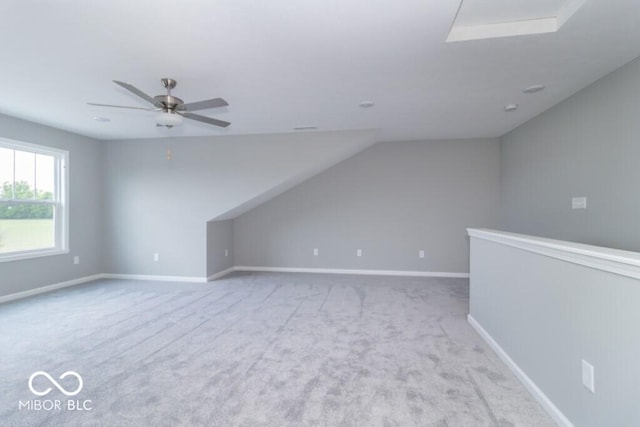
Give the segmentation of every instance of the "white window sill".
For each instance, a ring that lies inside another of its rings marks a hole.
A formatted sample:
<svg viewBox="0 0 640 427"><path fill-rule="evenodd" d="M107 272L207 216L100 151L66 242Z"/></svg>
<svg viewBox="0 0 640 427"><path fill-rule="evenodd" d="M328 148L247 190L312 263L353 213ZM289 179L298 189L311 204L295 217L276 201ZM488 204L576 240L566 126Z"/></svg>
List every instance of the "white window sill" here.
<svg viewBox="0 0 640 427"><path fill-rule="evenodd" d="M50 249L35 250L9 253L5 254L0 254L0 262L6 262L19 260L23 260L42 257L49 256L60 255L69 253L69 249L48 248Z"/></svg>

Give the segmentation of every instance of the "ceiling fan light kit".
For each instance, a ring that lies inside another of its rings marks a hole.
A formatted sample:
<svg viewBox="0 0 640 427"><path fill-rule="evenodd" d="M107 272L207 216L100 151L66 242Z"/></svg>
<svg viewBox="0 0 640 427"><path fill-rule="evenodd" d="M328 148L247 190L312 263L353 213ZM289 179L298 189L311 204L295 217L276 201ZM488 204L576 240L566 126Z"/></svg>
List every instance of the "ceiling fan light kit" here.
<svg viewBox="0 0 640 427"><path fill-rule="evenodd" d="M226 127L231 124L225 121L191 113L191 111L213 108L223 107L229 105L223 98L215 98L186 104L179 98L172 96L171 91L177 84L176 80L168 78L164 78L160 80L167 91L167 95L158 95L153 98L131 84L115 80L113 82L153 105L151 108L147 108L91 103L87 103L91 105L105 107L131 109L139 109L158 112L156 119L157 126L163 126L169 128L180 125L184 118L201 122L221 127Z"/></svg>
<svg viewBox="0 0 640 427"><path fill-rule="evenodd" d="M183 119L182 116L174 112L166 111L161 111L156 116L156 122L158 126L164 126L170 128L182 124Z"/></svg>

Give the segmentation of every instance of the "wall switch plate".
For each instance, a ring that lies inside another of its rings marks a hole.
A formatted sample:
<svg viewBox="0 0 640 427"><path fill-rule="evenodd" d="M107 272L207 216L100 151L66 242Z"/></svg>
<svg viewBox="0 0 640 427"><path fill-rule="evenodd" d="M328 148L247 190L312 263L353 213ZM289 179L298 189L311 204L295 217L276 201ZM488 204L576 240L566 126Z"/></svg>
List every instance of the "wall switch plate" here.
<svg viewBox="0 0 640 427"><path fill-rule="evenodd" d="M572 200L572 209L586 209L587 207L587 198L585 197L573 197Z"/></svg>
<svg viewBox="0 0 640 427"><path fill-rule="evenodd" d="M361 249L357 249L356 254L359 257L363 256L362 255L362 251Z"/></svg>
<svg viewBox="0 0 640 427"><path fill-rule="evenodd" d="M160 261L159 260L159 255L158 253L154 253L153 256L153 260L156 262Z"/></svg>
<svg viewBox="0 0 640 427"><path fill-rule="evenodd" d="M225 257L228 257L228 249L225 249Z"/></svg>
<svg viewBox="0 0 640 427"><path fill-rule="evenodd" d="M319 254L319 250L318 248L314 248L313 250L313 254L314 256L318 256Z"/></svg>
<svg viewBox="0 0 640 427"><path fill-rule="evenodd" d="M594 386L594 367L586 361L582 360L582 381L583 385L593 393L595 393Z"/></svg>
<svg viewBox="0 0 640 427"><path fill-rule="evenodd" d="M77 265L80 263L80 257L78 256L74 256L73 258L73 262L76 266Z"/></svg>
<svg viewBox="0 0 640 427"><path fill-rule="evenodd" d="M419 254L418 252L419 258L425 258L425 251L423 250L419 250Z"/></svg>

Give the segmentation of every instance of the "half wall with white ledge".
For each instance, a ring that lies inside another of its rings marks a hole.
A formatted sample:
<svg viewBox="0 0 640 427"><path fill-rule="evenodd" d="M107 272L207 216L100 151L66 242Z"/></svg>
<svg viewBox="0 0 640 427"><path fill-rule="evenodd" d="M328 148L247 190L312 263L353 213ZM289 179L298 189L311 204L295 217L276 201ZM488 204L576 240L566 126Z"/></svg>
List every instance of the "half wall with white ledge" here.
<svg viewBox="0 0 640 427"><path fill-rule="evenodd" d="M468 229L470 240L470 305L469 322L493 348L558 423L567 426L640 426L640 253L626 251L486 229Z"/></svg>

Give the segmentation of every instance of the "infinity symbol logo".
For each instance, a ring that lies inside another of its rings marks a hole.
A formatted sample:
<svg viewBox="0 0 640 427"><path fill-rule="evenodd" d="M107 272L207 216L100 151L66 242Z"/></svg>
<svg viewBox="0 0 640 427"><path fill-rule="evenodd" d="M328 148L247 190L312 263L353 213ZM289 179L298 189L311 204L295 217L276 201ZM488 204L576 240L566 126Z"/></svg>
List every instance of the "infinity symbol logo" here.
<svg viewBox="0 0 640 427"><path fill-rule="evenodd" d="M46 395L51 392L52 388L50 387L43 391L38 391L33 388L33 380L38 376L43 376L47 378L57 389L67 396L75 396L82 390L83 386L83 381L81 376L77 373L73 371L68 371L63 374L58 378L62 380L68 376L74 376L78 381L78 388L74 391L68 391L62 387L59 383L46 372L42 371L38 371L33 373L29 379L28 386L32 393L38 396L42 396Z"/></svg>

